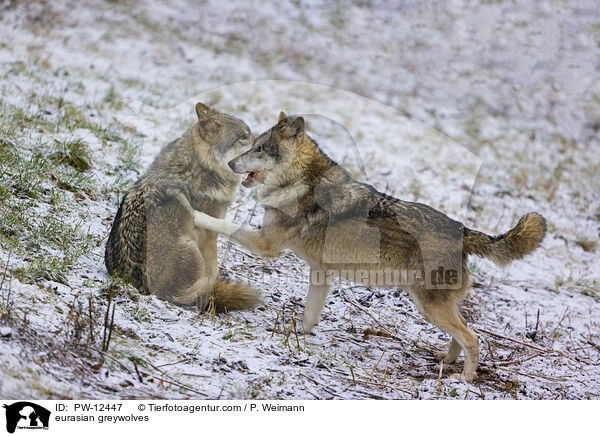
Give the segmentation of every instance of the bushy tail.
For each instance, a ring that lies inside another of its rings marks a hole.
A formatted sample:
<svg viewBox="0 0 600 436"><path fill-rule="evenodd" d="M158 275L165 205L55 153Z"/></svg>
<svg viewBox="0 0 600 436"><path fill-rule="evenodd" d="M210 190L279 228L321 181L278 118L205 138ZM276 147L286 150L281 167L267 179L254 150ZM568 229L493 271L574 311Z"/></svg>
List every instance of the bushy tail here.
<svg viewBox="0 0 600 436"><path fill-rule="evenodd" d="M233 284L226 281L218 280L213 284L212 295L212 301L217 312L222 312L236 310L247 310L255 308L261 304L261 299L258 291L249 286L240 284Z"/></svg>
<svg viewBox="0 0 600 436"><path fill-rule="evenodd" d="M503 234L498 236L491 236L484 233L466 228L464 230L464 246L466 253L488 258L499 265L505 265L516 259L520 259L534 250L540 245L545 235L546 229L546 220L539 213L529 213L522 217L514 228Z"/></svg>

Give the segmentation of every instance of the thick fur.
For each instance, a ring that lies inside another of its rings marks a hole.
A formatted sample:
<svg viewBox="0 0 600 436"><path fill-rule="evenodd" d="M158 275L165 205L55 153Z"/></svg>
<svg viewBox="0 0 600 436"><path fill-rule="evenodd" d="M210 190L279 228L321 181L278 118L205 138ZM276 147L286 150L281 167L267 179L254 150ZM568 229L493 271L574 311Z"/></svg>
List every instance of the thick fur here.
<svg viewBox="0 0 600 436"><path fill-rule="evenodd" d="M492 237L484 233L465 228L464 233L464 242L466 253L488 258L501 266L508 264L514 260L520 259L530 253L539 246L543 239L546 231L546 220L540 215L536 213L529 213L522 217L514 228L501 235Z"/></svg>
<svg viewBox="0 0 600 436"><path fill-rule="evenodd" d="M196 224L212 231L223 233L262 256L276 256L282 248L291 248L311 266L311 277L303 319L304 332L310 332L317 322L329 289L329 278L324 283L312 279L319 273L346 271L360 271L379 272L389 270L416 272L417 280L392 283L406 289L420 312L429 321L452 336L449 352L437 356L447 363L455 361L462 349L465 353L465 368L459 377L472 381L478 364L478 339L467 327L458 307L470 284L467 263L469 253L484 256L503 264L526 255L540 244L545 232L545 221L540 215L532 213L524 216L514 229L499 237L493 237L466 228L460 223L424 204L403 201L379 192L369 185L351 179L347 172L326 156L304 131L304 121L301 117L291 121L282 113L276 125L256 139L252 149L230 162L232 169L239 173L250 173L243 185L251 186L258 182L264 183L260 196L265 212L262 229L257 232L199 212L195 213ZM425 279L441 269L452 272L448 280L434 283ZM371 274L352 277L355 282L371 285L380 285Z"/></svg>
<svg viewBox="0 0 600 436"><path fill-rule="evenodd" d="M193 211L198 210L223 218L229 207L240 179L227 165L229 159L249 149L253 139L249 127L242 121L198 103L196 107L198 122L181 137L167 145L156 158L148 170L123 197L112 227L105 251L105 263L109 273L128 279L141 290L180 305L194 305L202 309L212 304L219 311L254 308L259 302L258 292L248 286L234 285L218 279L216 234L194 226Z"/></svg>

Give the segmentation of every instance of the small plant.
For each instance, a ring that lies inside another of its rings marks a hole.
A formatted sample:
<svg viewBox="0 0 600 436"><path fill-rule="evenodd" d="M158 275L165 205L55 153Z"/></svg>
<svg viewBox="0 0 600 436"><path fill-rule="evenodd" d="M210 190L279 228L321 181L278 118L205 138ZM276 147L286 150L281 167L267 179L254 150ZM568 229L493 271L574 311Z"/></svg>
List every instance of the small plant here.
<svg viewBox="0 0 600 436"><path fill-rule="evenodd" d="M70 166L81 172L91 168L91 154L88 146L81 138L76 138L68 141L62 141L55 140L56 151L55 151L49 155L49 159L54 162L57 163Z"/></svg>
<svg viewBox="0 0 600 436"><path fill-rule="evenodd" d="M482 275L486 274L484 272L477 263L473 262L469 262L469 263L468 267L470 272L475 275Z"/></svg>
<svg viewBox="0 0 600 436"><path fill-rule="evenodd" d="M48 256L40 256L35 258L26 266L20 267L13 270L13 275L22 282L27 283L35 283L44 280L52 281L63 284L67 284L67 280L66 276L67 272L65 262L58 257Z"/></svg>
<svg viewBox="0 0 600 436"><path fill-rule="evenodd" d="M111 86L107 92L103 100L106 103L112 108L116 110L120 110L123 106L123 102L122 100L116 91L115 87Z"/></svg>
<svg viewBox="0 0 600 436"><path fill-rule="evenodd" d="M137 304L133 310L132 308L131 314L132 318L139 322L148 322L152 320L152 317L150 313L147 308L139 304Z"/></svg>

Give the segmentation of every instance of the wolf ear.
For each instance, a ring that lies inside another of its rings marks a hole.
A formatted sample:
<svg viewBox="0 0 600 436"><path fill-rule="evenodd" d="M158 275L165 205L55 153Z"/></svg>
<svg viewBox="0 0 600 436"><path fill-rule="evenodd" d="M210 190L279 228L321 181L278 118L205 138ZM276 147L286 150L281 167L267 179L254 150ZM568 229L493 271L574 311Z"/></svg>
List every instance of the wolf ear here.
<svg viewBox="0 0 600 436"><path fill-rule="evenodd" d="M291 124L292 127L296 130L296 134L300 133L304 131L305 123L304 118L300 116L301 117L297 117Z"/></svg>
<svg viewBox="0 0 600 436"><path fill-rule="evenodd" d="M284 123L288 121L287 114L286 116L285 112L281 111L278 118L278 124Z"/></svg>
<svg viewBox="0 0 600 436"><path fill-rule="evenodd" d="M297 117L290 123L284 126L282 130L285 136L290 137L296 136L304 132L304 121L303 117Z"/></svg>
<svg viewBox="0 0 600 436"><path fill-rule="evenodd" d="M199 120L204 120L208 118L212 110L210 107L200 102L198 102L195 107L196 113L198 117Z"/></svg>

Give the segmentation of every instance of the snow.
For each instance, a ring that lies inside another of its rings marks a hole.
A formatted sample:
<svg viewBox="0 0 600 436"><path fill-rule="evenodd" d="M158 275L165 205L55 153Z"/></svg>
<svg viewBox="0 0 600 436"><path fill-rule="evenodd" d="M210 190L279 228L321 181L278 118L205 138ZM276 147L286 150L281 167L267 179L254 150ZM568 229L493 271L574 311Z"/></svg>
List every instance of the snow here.
<svg viewBox="0 0 600 436"><path fill-rule="evenodd" d="M501 1L490 4L457 0L419 4L414 2L331 5L322 1L233 3L214 1L163 0L163 2L79 2L77 9L61 2L5 6L0 9L0 61L2 101L35 115L44 109L30 95L62 96L100 125L116 125L124 137L141 144L140 167L146 168L163 145L180 135L194 120L193 104L199 100L243 118L256 133L275 123L279 111L305 115L308 130L328 153L362 179L401 198L424 202L475 228L494 234L506 231L526 212L537 210L548 219L550 230L541 248L503 270L485 260L470 258L476 286L463 304L466 317L480 337L481 370L473 385L446 377L462 368L462 359L455 365L444 365L442 379L432 353L446 348L449 338L419 316L406 294L336 282L313 335L295 335L292 319L300 322L309 269L291 252L272 260L261 259L224 240L219 241L219 264L231 278L247 281L264 293L265 306L253 311L222 315L198 314L128 290L115 295L115 331L108 351L77 345L72 311L91 304L101 327L108 300L101 291L108 279L103 263L104 242L73 265L64 284L44 280L40 285L23 283L9 273L24 262L0 247L0 273L9 262L0 300L9 293L16 319L0 318L0 397L7 398L350 398L600 398L600 262L596 251L587 252L575 243L580 237L598 242L600 201L600 78L598 74L600 13L594 2L573 4ZM118 142L103 143L88 129L56 132L26 132L23 146L31 150L47 139L84 138L94 154L91 176L105 186L136 180L139 171L123 168ZM96 199L74 199L69 221L83 220L91 235L107 235L118 204L118 194L111 192ZM227 218L251 226L261 225L262 211L253 192L240 188ZM111 87L125 104L120 108L102 103ZM10 72L21 65L25 72Z"/></svg>

